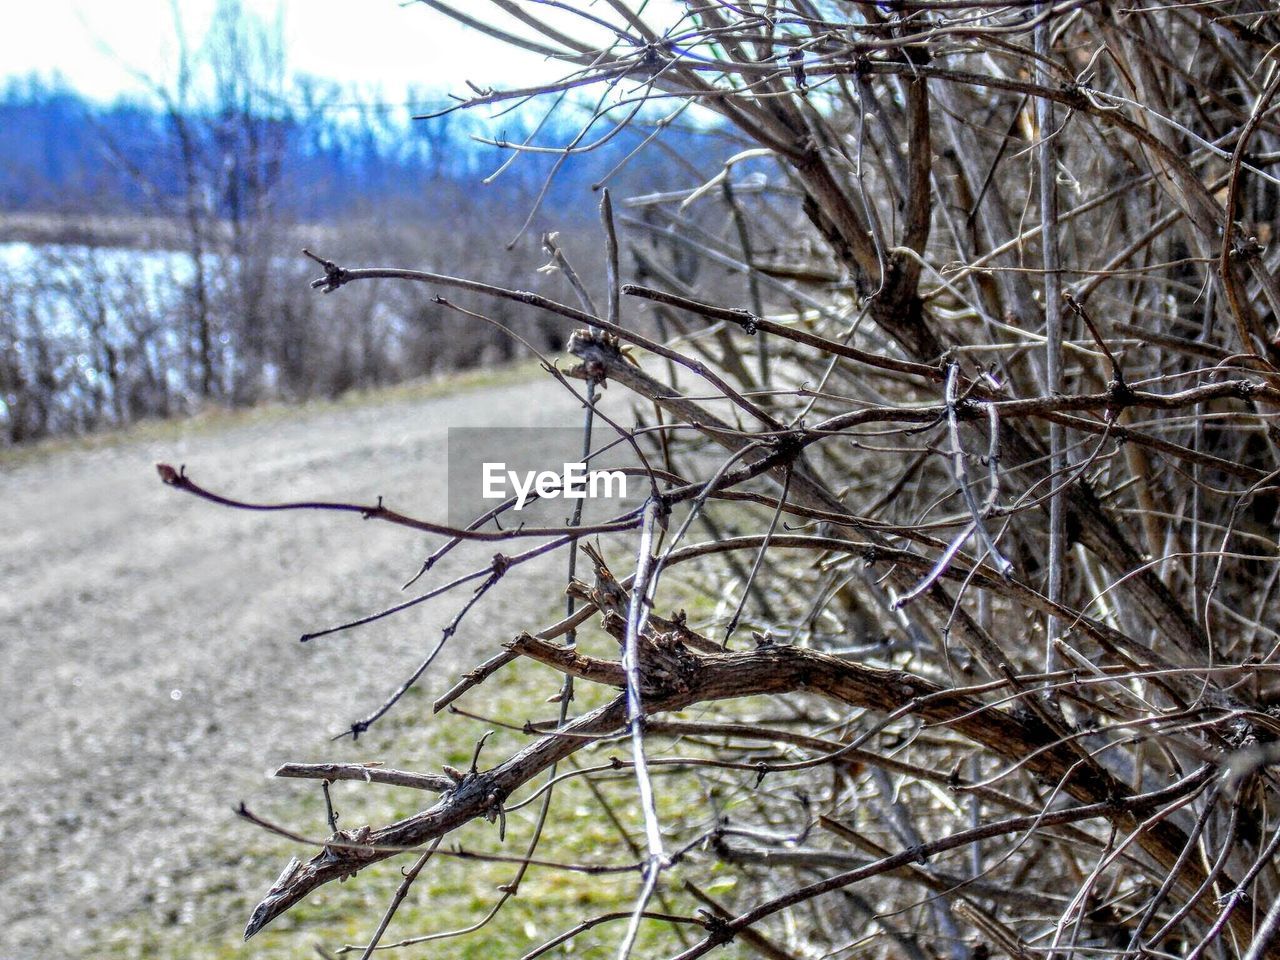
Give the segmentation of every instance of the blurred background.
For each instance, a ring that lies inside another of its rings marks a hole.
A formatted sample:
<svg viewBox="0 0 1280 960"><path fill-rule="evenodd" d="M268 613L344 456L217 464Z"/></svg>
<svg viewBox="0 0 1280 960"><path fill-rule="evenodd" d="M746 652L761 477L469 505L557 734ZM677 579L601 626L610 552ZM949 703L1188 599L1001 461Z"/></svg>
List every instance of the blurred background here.
<svg viewBox="0 0 1280 960"><path fill-rule="evenodd" d="M544 231L563 231L565 250L585 278L597 274L599 244L576 227L595 223L596 186L605 181L628 195L698 180L695 142L706 134L695 122L672 123L649 151L629 156L652 129L643 116L619 131L606 119L586 126L600 91L550 104L519 101L417 121L475 87L532 85L553 78L556 67L418 4L317 2L278 0L135 0L110 6L58 0L27 8L0 40L0 419L0 444L11 445L221 407L338 396L346 391L516 359L523 349L508 337L432 305L417 291L372 286L347 292L336 305L308 290L316 267L297 253L305 245L341 262L411 266L573 297L558 278L541 276ZM565 331L489 304L490 316L513 325L541 349L559 349ZM515 163L505 144L535 137L538 144L603 143L570 157L526 152Z"/></svg>

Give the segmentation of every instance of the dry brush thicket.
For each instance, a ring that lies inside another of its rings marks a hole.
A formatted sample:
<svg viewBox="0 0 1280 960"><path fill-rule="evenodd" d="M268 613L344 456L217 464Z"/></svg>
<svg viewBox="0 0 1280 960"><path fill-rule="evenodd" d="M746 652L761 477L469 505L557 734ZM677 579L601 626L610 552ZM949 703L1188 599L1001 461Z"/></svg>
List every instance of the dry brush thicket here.
<svg viewBox="0 0 1280 960"><path fill-rule="evenodd" d="M427 4L566 63L563 83L518 93L477 89L468 107L577 90L602 98L602 127L675 115L689 102L720 116L721 173L672 190L601 205L611 266L604 298L564 291L566 302L438 274L322 262L326 292L378 276L517 303L575 328L564 386L582 399L588 424L601 390L635 395L642 429L609 422L647 454L651 494L642 509L605 526L501 532L487 519L459 532L370 504L295 504L343 509L457 540L511 540L486 568L455 584L462 613L512 566L557 550L569 566L569 617L549 627L534 623L436 703L437 709L532 659L565 675L559 722L519 715L529 744L504 760L479 750L480 768L394 776L436 793L408 820L332 837L287 866L249 921L250 935L323 885L410 850L417 858L366 950L370 954L420 870L466 870L443 857L453 830L480 817L506 825L506 809L559 776L536 800L554 824L563 782L624 769L593 785L598 817L634 833L592 868L634 872L632 910L583 922L626 955L639 925L669 925L671 955L692 959L732 940L767 957L1279 957L1276 618L1280 286L1270 236L1278 210L1280 20L1265 2L971 4L961 0L688 2L679 18L618 0L569 6L494 1L491 6ZM505 841L517 861L572 868L526 829ZM575 710L571 683L616 690L603 707ZM393 776L335 766L287 771L324 780ZM166 483L216 499L184 474L162 466ZM737 881L715 904L703 888L712 874Z"/></svg>

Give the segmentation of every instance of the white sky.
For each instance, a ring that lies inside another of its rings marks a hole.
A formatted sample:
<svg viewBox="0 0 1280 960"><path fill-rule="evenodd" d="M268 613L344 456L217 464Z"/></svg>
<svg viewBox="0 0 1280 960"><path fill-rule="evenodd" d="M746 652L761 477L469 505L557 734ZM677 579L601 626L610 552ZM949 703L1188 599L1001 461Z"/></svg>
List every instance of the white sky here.
<svg viewBox="0 0 1280 960"><path fill-rule="evenodd" d="M465 92L464 79L483 85L512 86L554 78L572 69L526 52L509 48L423 5L392 0L243 0L244 5L270 21L282 12L288 64L293 72L310 73L379 93L392 101L400 98L409 85ZM215 0L29 0L11 3L0 37L0 79L36 72L48 78L57 70L75 89L95 99L110 100L122 93L142 93L142 87L131 71L158 77L171 76L177 48L173 11L176 4L192 46L197 46L215 6ZM495 8L478 0L453 0L457 9L486 15Z"/></svg>

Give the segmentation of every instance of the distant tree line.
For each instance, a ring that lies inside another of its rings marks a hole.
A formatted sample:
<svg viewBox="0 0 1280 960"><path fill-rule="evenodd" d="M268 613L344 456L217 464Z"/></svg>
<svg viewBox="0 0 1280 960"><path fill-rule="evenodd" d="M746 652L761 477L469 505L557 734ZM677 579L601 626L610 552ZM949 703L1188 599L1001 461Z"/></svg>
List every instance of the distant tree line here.
<svg viewBox="0 0 1280 960"><path fill-rule="evenodd" d="M471 186L504 160L502 149L478 143L473 136L520 141L531 131L531 115L521 112L488 124L470 115L447 115L427 123L408 123L414 104L428 110L442 98L413 91L395 105L376 102L327 80L305 76L292 82L286 94L270 97L227 89L230 103L167 103L127 97L108 104L97 103L61 80L32 76L9 79L0 89L0 211L83 214L164 213L181 204L189 188L189 165L200 162L210 212L230 220L244 214L246 202L268 191L275 214L298 222L332 222L336 217L363 216L374 210L392 219L413 219L422 214L421 202L405 208L404 201L419 201L436 184L465 181ZM554 207L570 202L587 177L602 173L636 143L630 135L585 162L575 162L553 184L546 201ZM496 199L511 201L539 188L551 163L544 157L528 156L492 185ZM564 134L564 122L558 118L551 133Z"/></svg>

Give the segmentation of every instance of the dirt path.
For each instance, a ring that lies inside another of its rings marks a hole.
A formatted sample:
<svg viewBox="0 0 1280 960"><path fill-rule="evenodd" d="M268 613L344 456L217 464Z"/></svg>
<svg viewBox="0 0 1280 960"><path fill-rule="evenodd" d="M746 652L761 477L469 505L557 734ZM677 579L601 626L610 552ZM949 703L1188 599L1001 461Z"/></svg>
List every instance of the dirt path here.
<svg viewBox="0 0 1280 960"><path fill-rule="evenodd" d="M182 909L164 888L203 867L196 858L211 833L241 830L230 813L233 803L271 795L265 775L286 759L342 758L343 746L327 739L376 705L407 675L456 608L450 597L352 634L301 645L297 635L400 599L398 587L424 554L429 539L385 525L329 514L252 514L225 510L161 487L152 465L159 460L186 464L194 478L236 497L373 499L378 495L410 514L444 517L446 428L451 425L566 425L578 419L571 400L558 388L541 380L534 385L488 387L430 399L380 401L225 428L176 433L173 441L126 441L103 450L52 454L0 470L0 713L6 742L0 783L0 959L77 956L100 930L146 911ZM456 668L488 657L517 626L517 598L550 569L514 571L452 642L452 654L428 682L442 690ZM433 581L475 566L494 552L492 548L457 551ZM377 749L376 729L360 747Z"/></svg>

